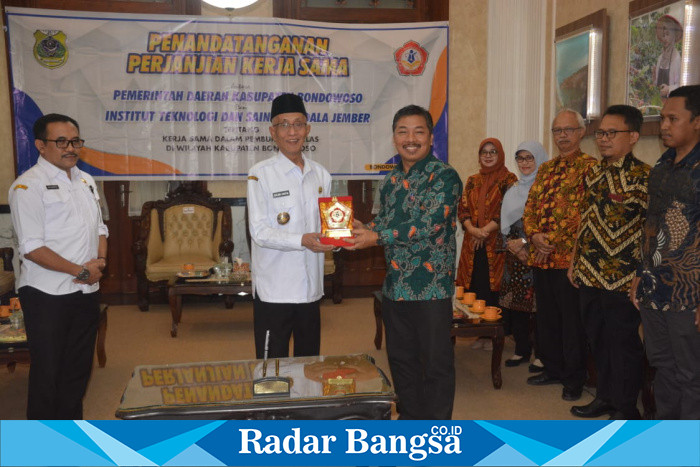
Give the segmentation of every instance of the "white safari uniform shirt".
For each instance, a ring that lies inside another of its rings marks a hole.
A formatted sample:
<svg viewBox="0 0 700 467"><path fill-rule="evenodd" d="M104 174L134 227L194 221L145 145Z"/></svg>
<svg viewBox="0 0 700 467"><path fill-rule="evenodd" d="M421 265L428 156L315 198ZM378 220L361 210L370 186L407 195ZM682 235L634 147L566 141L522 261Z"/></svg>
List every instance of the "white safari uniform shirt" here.
<svg viewBox="0 0 700 467"><path fill-rule="evenodd" d="M107 228L103 222L99 208L99 197L93 178L76 167L72 167L70 180L65 172L39 156L38 163L16 179L9 189L9 199L13 224L19 241L19 252L22 256L44 245L72 263L83 264L97 257L99 236L108 236ZM18 288L28 285L48 294L63 295L80 291L87 293L99 290L99 283L91 285L73 283L74 277L66 273L49 270L25 258L21 265Z"/></svg>
<svg viewBox="0 0 700 467"><path fill-rule="evenodd" d="M309 303L320 299L323 294L323 272L324 254L313 252L301 245L302 234L321 231L318 198L330 196L331 176L325 168L303 155L304 167L303 171L282 154L277 155L255 165L250 170L247 185L247 194L249 225L252 243L251 264L253 291L261 301L273 303ZM288 213L289 221L285 224L279 224L277 216L282 213Z"/></svg>

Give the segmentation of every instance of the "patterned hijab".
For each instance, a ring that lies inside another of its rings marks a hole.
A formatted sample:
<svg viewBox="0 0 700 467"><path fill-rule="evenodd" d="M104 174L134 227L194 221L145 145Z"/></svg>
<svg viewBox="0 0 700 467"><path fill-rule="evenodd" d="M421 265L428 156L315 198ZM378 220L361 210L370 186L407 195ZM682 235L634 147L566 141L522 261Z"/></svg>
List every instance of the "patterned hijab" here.
<svg viewBox="0 0 700 467"><path fill-rule="evenodd" d="M514 155L523 150L529 151L535 157L535 170L529 175L521 175L518 183L510 188L504 196L501 211L501 231L504 235L508 234L512 225L522 218L529 191L534 182L540 165L548 159L548 157L542 145L536 141L526 141L519 144Z"/></svg>
<svg viewBox="0 0 700 467"><path fill-rule="evenodd" d="M500 141L495 138L487 138L480 143L479 148L479 154L485 145L489 143L493 144L497 152L497 161L493 166L488 168L481 166L480 155L479 156L479 163L481 167L479 171L483 178L482 186L479 192L477 209L478 211L478 226L483 227L486 223L486 199L489 192L499 181L507 176L510 172L505 165L505 155Z"/></svg>

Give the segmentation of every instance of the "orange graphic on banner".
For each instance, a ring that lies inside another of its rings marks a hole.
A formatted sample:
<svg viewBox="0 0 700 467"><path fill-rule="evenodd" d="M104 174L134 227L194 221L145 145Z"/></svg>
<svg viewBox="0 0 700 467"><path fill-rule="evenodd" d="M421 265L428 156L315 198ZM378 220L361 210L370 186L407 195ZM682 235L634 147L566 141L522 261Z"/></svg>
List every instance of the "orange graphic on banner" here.
<svg viewBox="0 0 700 467"><path fill-rule="evenodd" d="M182 174L179 170L167 164L144 157L138 156L114 154L96 150L85 147L81 152L81 159L86 163L98 169L114 174L124 175L155 174Z"/></svg>
<svg viewBox="0 0 700 467"><path fill-rule="evenodd" d="M431 92L431 99L429 111L436 125L445 107L447 96L447 49L445 48L440 56L434 73Z"/></svg>

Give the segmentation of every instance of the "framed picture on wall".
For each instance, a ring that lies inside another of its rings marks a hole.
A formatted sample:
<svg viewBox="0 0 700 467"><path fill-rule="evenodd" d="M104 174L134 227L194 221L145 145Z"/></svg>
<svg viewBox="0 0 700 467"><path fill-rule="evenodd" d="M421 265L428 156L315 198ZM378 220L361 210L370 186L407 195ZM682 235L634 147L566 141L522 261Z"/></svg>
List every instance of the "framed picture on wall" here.
<svg viewBox="0 0 700 467"><path fill-rule="evenodd" d="M669 92L681 85L684 27L686 20L685 10L686 0L667 2L659 8L652 5L653 10L634 15L630 10L627 93L627 103L640 109L645 117L657 117Z"/></svg>
<svg viewBox="0 0 700 467"><path fill-rule="evenodd" d="M590 35L587 31L556 42L556 99L557 111L563 108L570 108L579 112L586 118L587 114L589 65L589 55Z"/></svg>
<svg viewBox="0 0 700 467"><path fill-rule="evenodd" d="M607 63L607 39L608 19L606 10L602 9L592 14L557 29L555 35L555 81L556 85L555 106L557 111L567 107L579 112L588 121L598 118L605 106Z"/></svg>
<svg viewBox="0 0 700 467"><path fill-rule="evenodd" d="M680 86L700 83L700 19L697 12L700 7L700 0L633 0L629 5L629 21L627 83L627 103L640 109L645 117L645 122L642 128L642 135L658 134L659 129L659 116L665 100L670 92Z"/></svg>

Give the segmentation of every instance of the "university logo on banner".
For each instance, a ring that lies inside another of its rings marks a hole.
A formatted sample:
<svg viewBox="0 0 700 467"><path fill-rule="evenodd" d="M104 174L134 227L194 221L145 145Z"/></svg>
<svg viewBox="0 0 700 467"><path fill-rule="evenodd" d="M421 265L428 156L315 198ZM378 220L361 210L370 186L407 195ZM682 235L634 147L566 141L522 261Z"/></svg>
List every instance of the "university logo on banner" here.
<svg viewBox="0 0 700 467"><path fill-rule="evenodd" d="M50 69L57 68L65 64L68 58L68 50L66 46L66 36L62 31L48 30L36 30L34 34L36 41L33 50L35 59L43 66Z"/></svg>
<svg viewBox="0 0 700 467"><path fill-rule="evenodd" d="M396 51L394 55L398 70L401 75L420 75L424 72L428 57L428 52L415 41L412 40L407 42L400 48Z"/></svg>

